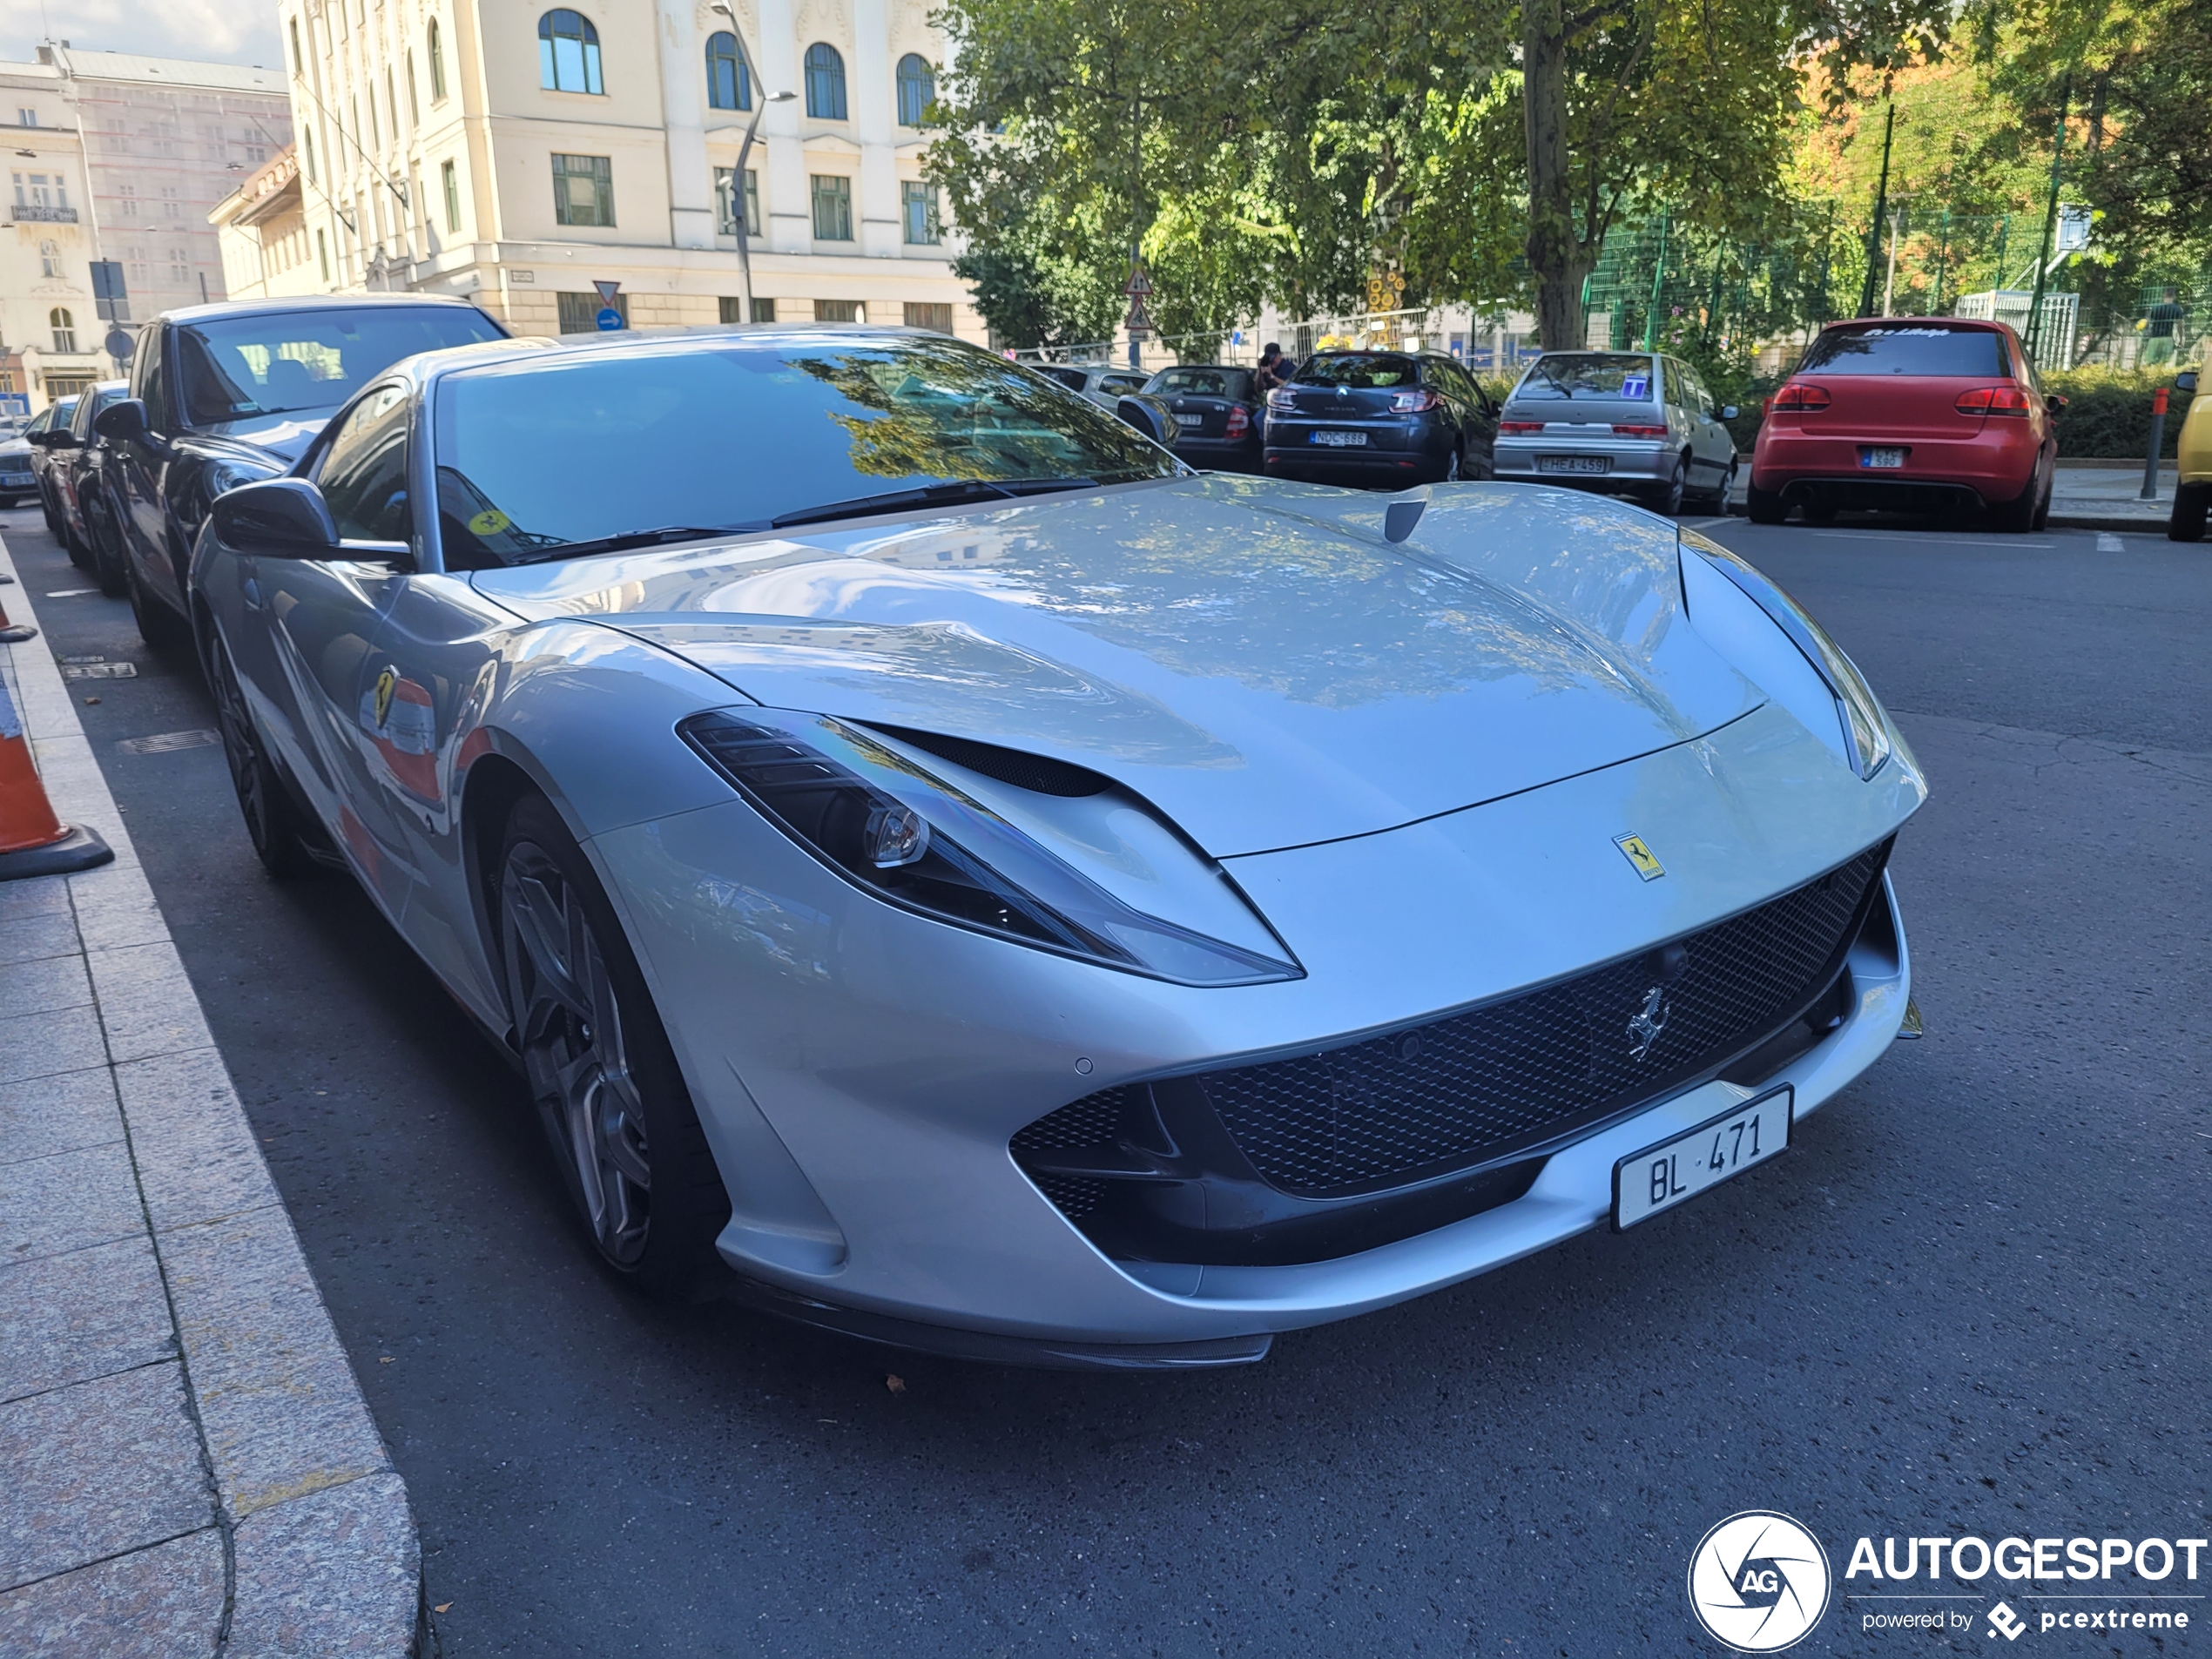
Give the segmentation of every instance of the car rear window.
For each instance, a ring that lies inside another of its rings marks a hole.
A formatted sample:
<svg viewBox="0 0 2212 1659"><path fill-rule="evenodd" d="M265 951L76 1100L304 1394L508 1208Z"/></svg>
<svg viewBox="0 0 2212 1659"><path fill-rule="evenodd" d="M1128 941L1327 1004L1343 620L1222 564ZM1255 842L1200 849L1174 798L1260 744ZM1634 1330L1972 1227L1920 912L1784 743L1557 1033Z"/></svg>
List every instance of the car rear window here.
<svg viewBox="0 0 2212 1659"><path fill-rule="evenodd" d="M1892 374L1936 377L1982 377L2010 374L2003 336L1994 330L1959 328L1923 324L1903 327L1878 326L1824 331L1810 346L1797 372L1839 375Z"/></svg>
<svg viewBox="0 0 2212 1659"><path fill-rule="evenodd" d="M1192 367L1163 370L1153 379L1149 389L1161 395L1180 394L1194 395L1241 398L1246 395L1248 377L1244 370L1217 368Z"/></svg>
<svg viewBox="0 0 2212 1659"><path fill-rule="evenodd" d="M1547 354L1531 367L1512 395L1515 401L1582 397L1634 401L1651 401L1656 388L1652 358L1638 354Z"/></svg>
<svg viewBox="0 0 2212 1659"><path fill-rule="evenodd" d="M426 304L249 315L183 326L177 331L186 421L197 428L271 415L334 409L395 362L419 353L506 337L496 323L472 305Z"/></svg>
<svg viewBox="0 0 2212 1659"><path fill-rule="evenodd" d="M1296 383L1342 386L1353 388L1386 388L1414 384L1419 375L1414 360L1398 354L1348 353L1316 356L1295 376Z"/></svg>

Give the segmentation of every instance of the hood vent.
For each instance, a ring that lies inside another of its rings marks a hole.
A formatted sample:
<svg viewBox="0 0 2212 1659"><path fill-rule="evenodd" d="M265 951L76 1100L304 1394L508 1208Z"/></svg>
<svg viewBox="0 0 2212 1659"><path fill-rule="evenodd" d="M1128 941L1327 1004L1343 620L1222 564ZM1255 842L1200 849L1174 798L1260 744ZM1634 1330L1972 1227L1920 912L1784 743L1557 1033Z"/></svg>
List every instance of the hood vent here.
<svg viewBox="0 0 2212 1659"><path fill-rule="evenodd" d="M1087 769L1056 759L977 741L898 726L872 723L873 728L898 740L1010 786L1047 795L1067 798L1088 797L1105 792L1111 786L1109 779Z"/></svg>

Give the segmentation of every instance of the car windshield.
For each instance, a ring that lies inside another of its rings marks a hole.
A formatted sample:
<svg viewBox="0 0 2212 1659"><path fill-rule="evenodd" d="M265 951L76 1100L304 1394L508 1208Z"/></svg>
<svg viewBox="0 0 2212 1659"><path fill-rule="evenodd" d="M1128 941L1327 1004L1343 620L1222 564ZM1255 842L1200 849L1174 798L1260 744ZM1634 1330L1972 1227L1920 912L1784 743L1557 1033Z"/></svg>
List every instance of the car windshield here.
<svg viewBox="0 0 2212 1659"><path fill-rule="evenodd" d="M1025 494L1045 489L1179 476L1180 463L1100 408L995 355L954 340L794 336L769 340L716 339L642 353L577 354L456 372L442 380L436 412L436 460L441 535L448 561L456 565L522 563L622 544Z"/></svg>
<svg viewBox="0 0 2212 1659"><path fill-rule="evenodd" d="M1241 399L1247 395L1249 377L1245 371L1231 368L1201 367L1178 368L1160 371L1149 384L1146 389L1157 395L1186 395Z"/></svg>
<svg viewBox="0 0 2212 1659"><path fill-rule="evenodd" d="M1797 372L1840 375L1894 374L1939 377L1986 377L2009 374L2002 334L1993 329L1962 329L1937 325L1924 324L1903 327L1884 326L1826 330L1811 342Z"/></svg>
<svg viewBox="0 0 2212 1659"><path fill-rule="evenodd" d="M1516 400L1585 397L1633 401L1650 401L1654 394L1653 361L1647 354L1548 354L1533 365L1512 395Z"/></svg>
<svg viewBox="0 0 2212 1659"><path fill-rule="evenodd" d="M1383 388L1412 385L1417 379L1416 363L1410 358L1395 354L1363 353L1346 353L1315 356L1295 375L1296 383L1340 386L1354 388Z"/></svg>
<svg viewBox="0 0 2212 1659"><path fill-rule="evenodd" d="M395 362L419 353L502 338L499 327L474 306L425 303L249 315L185 326L177 334L186 422L196 428L273 415L333 410Z"/></svg>

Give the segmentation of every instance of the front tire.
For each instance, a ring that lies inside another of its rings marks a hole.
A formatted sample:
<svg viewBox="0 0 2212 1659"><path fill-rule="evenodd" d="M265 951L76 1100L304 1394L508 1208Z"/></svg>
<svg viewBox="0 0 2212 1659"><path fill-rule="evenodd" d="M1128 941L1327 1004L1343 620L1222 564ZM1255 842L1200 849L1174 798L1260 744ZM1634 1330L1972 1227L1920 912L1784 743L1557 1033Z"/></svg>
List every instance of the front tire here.
<svg viewBox="0 0 2212 1659"><path fill-rule="evenodd" d="M124 584L135 623L143 641L155 650L166 651L189 643L189 629L185 620L145 590L134 561L124 558Z"/></svg>
<svg viewBox="0 0 2212 1659"><path fill-rule="evenodd" d="M126 556L122 543L119 526L104 495L90 497L85 505L85 517L91 555L91 570L104 596L112 598L125 596L126 592Z"/></svg>
<svg viewBox="0 0 2212 1659"><path fill-rule="evenodd" d="M2212 485L2202 483L2187 483L2177 486L2167 529L2168 539L2179 543L2196 543L2202 540L2206 533L2209 509L2212 509Z"/></svg>
<svg viewBox="0 0 2212 1659"><path fill-rule="evenodd" d="M617 919L588 861L557 813L541 797L527 796L508 818L497 858L496 911L509 1012L531 1093L573 1201L603 1261L651 1295L670 1300L687 1297L711 1276L718 1259L713 1244L731 1213L729 1200L652 1001Z"/></svg>
<svg viewBox="0 0 2212 1659"><path fill-rule="evenodd" d="M314 863L304 847L307 821L261 745L244 692L226 645L210 633L205 663L213 690L223 745L246 830L258 858L273 878L287 881L308 873Z"/></svg>

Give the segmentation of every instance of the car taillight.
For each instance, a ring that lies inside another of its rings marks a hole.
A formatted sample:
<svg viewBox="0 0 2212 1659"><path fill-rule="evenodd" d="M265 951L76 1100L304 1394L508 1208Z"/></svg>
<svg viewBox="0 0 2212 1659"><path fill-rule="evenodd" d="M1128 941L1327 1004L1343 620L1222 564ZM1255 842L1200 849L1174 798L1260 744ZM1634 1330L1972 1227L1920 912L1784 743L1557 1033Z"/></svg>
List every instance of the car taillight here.
<svg viewBox="0 0 2212 1659"><path fill-rule="evenodd" d="M1281 412L1290 412L1295 409L1295 397L1289 388L1279 388L1269 392L1267 398L1268 408Z"/></svg>
<svg viewBox="0 0 2212 1659"><path fill-rule="evenodd" d="M1960 395L1954 405L1961 414L2023 417L2030 412L2032 402L2029 394L2017 386L1974 388Z"/></svg>
<svg viewBox="0 0 2212 1659"><path fill-rule="evenodd" d="M1394 412L1406 413L1424 412L1436 408L1441 402L1440 396L1433 389L1423 389L1399 392L1393 395L1391 407Z"/></svg>
<svg viewBox="0 0 2212 1659"><path fill-rule="evenodd" d="M1249 417L1243 405L1231 405L1228 412L1225 435L1232 440L1243 437L1248 433L1250 425Z"/></svg>
<svg viewBox="0 0 2212 1659"><path fill-rule="evenodd" d="M1501 435L1534 435L1542 433L1546 423L1541 421L1500 421L1497 429Z"/></svg>
<svg viewBox="0 0 2212 1659"><path fill-rule="evenodd" d="M1618 435L1648 438L1664 438L1668 433L1668 428L1662 424L1622 423L1613 423L1612 431Z"/></svg>
<svg viewBox="0 0 2212 1659"><path fill-rule="evenodd" d="M1833 400L1827 389L1821 386L1791 383L1783 387L1774 398L1771 406L1774 412L1808 412L1827 408Z"/></svg>

